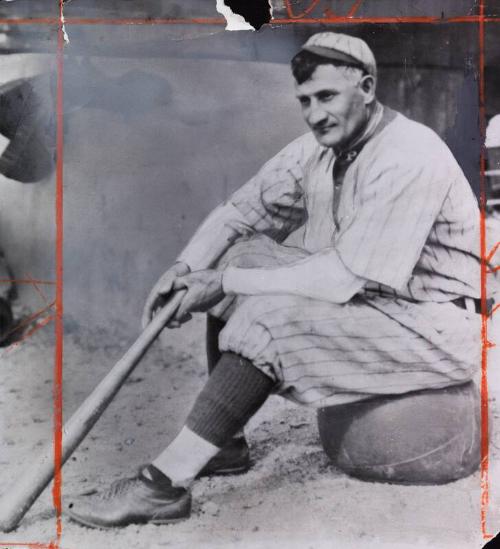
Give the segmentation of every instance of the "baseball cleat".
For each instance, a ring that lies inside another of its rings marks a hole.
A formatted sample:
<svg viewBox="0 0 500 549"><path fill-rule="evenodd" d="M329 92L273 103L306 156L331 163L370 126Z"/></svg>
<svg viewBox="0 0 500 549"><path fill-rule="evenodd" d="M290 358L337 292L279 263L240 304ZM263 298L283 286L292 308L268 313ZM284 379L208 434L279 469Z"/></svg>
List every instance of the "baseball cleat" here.
<svg viewBox="0 0 500 549"><path fill-rule="evenodd" d="M241 474L248 471L251 465L249 448L246 439L240 436L236 438L232 438L220 451L216 456L214 456L200 472L197 477L205 476Z"/></svg>
<svg viewBox="0 0 500 549"><path fill-rule="evenodd" d="M130 524L166 524L178 522L189 517L191 510L191 495L187 489L172 486L170 479L153 466L149 465L142 469L137 476L116 481L104 492L76 498L66 507L65 512L72 520L89 527L103 529L126 526ZM146 469L149 473L151 479L143 475Z"/></svg>

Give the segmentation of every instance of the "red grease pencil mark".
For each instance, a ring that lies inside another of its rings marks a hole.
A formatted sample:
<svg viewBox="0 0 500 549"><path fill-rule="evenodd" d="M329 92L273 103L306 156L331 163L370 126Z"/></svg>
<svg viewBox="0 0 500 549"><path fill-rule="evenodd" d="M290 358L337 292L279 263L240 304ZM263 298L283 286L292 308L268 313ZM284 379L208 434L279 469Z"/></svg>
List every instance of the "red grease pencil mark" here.
<svg viewBox="0 0 500 549"><path fill-rule="evenodd" d="M27 278L32 281L32 285L35 290L41 297L44 302L47 303L48 301L46 294L43 291L39 286L35 280L33 280L29 273L26 274Z"/></svg>
<svg viewBox="0 0 500 549"><path fill-rule="evenodd" d="M226 25L227 21L222 18L202 18L184 19L180 18L176 19L168 18L122 18L118 19L114 18L65 18L65 24L68 25L148 25L189 25L193 24L208 25Z"/></svg>
<svg viewBox="0 0 500 549"><path fill-rule="evenodd" d="M30 278L22 279L0 279L0 284L3 283L7 283L12 284L10 283L19 284L29 284L34 285L32 284L43 285L54 285L57 283L53 281L41 280L34 279ZM1 549L1 545L0 548Z"/></svg>
<svg viewBox="0 0 500 549"><path fill-rule="evenodd" d="M16 342L9 346L6 350L7 352L15 349L19 347L23 341L30 337L37 331L52 321L56 317L53 315L45 318L37 323L33 329L28 332L21 338Z"/></svg>
<svg viewBox="0 0 500 549"><path fill-rule="evenodd" d="M22 543L18 541L14 543L0 543L0 549L9 549L12 547L29 547L29 549L57 549L57 546L53 542L47 543Z"/></svg>
<svg viewBox="0 0 500 549"><path fill-rule="evenodd" d="M483 18L473 15L469 15L446 18L435 16L407 16L373 17L337 16L327 7L324 17L305 17L294 15L287 18L272 18L270 24L317 24L340 23L370 23L374 24L421 23L477 23L481 21L485 22L500 23L500 16ZM226 25L226 20L219 18L181 18L177 19L163 18L89 18L69 17L64 20L65 25L189 25L193 24L210 25ZM22 19L0 18L0 25L57 25L60 21L56 18Z"/></svg>
<svg viewBox="0 0 500 549"><path fill-rule="evenodd" d="M357 0L353 5L347 15L349 17L354 17L357 12L362 4L363 2L363 0Z"/></svg>
<svg viewBox="0 0 500 549"><path fill-rule="evenodd" d="M12 25L54 25L58 24L58 18L48 17L46 18L0 18L0 24L5 25L3 24Z"/></svg>
<svg viewBox="0 0 500 549"><path fill-rule="evenodd" d="M460 16L448 18L443 18L436 16L427 16L403 17L399 16L387 17L363 17L341 16L334 16L330 10L328 17L316 17L296 19L294 18L281 18L271 19L271 23L276 24L324 24L343 23L390 24L411 23L409 24L428 23L477 23L481 19L477 16Z"/></svg>
<svg viewBox="0 0 500 549"><path fill-rule="evenodd" d="M321 0L311 0L310 4L304 11L299 14L295 14L290 0L285 0L285 4L288 17L294 20L301 19L305 16L311 13L319 3Z"/></svg>
<svg viewBox="0 0 500 549"><path fill-rule="evenodd" d="M347 15L348 18L353 18L359 9L363 2L363 0L356 0L349 11ZM324 17L329 18L335 19L339 17L335 14L331 8L327 7L324 11Z"/></svg>
<svg viewBox="0 0 500 549"><path fill-rule="evenodd" d="M57 541L48 543L7 543L0 548L25 547L32 549L58 549L61 536L61 476L62 420L63 315L63 253L62 249L63 233L63 125L62 107L63 57L64 39L63 35L62 0L60 0L60 18L0 18L0 24L13 25L58 25L57 58L57 153L56 180L56 282L28 279L15 280L20 284L56 285L56 314L43 320L44 325L55 318L56 343L54 372L55 376L54 393L54 456L55 472L53 498L56 511L56 522ZM271 19L272 24L298 24L359 23L387 24L402 23L479 23L479 51L480 71L479 86L481 135L485 136L484 46L484 23L500 23L500 17L484 17L484 0L480 2L479 16L470 15L446 18L430 16L416 17L355 17L363 0L356 0L347 16L337 16L327 8L324 17L307 17L317 6L320 0L312 0L307 8L299 15L293 12L290 0L285 0L288 17ZM487 337L486 283L487 263L492 258L500 243L496 244L492 252L486 255L485 195L485 158L483 144L480 159L480 201L481 291L482 313L481 338L482 342L481 373L481 525L483 538L491 538L486 529L486 513L489 500L488 483L488 418L487 351L493 344ZM63 22L67 25L226 25L224 18L192 18L180 19L158 18L68 18ZM499 309L500 303L492 310L491 315ZM9 281L0 279L0 283Z"/></svg>
<svg viewBox="0 0 500 549"><path fill-rule="evenodd" d="M25 319L5 334L5 337L8 337L27 326L32 322L41 316L55 305L55 301L45 307L34 313ZM14 344L6 348L6 351L18 346L18 343L27 337L25 336Z"/></svg>
<svg viewBox="0 0 500 549"><path fill-rule="evenodd" d="M269 24L322 24L345 23L363 23L380 24L387 23L392 24L407 23L477 23L481 20L479 16L470 15L445 18L437 16L411 16L367 17L343 16L336 16L331 10L327 10L324 17L301 17L297 16L285 18L272 18ZM120 19L110 18L65 18L65 25L181 25L199 24L216 25L226 25L226 20L216 18L210 19L172 19L128 18ZM7 20L7 23L15 24L17 20ZM500 17L492 19L500 23Z"/></svg>
<svg viewBox="0 0 500 549"><path fill-rule="evenodd" d="M496 252L500 246L500 241L496 243L488 254L485 259L486 262L490 262L494 256Z"/></svg>
<svg viewBox="0 0 500 549"><path fill-rule="evenodd" d="M481 501L480 516L481 530L484 540L493 537L487 530L487 513L489 501L489 434L488 411L488 383L487 378L488 350L490 346L488 339L487 283L487 265L488 257L486 251L486 200L485 163L485 146L484 142L486 131L485 106L485 40L484 17L484 0L480 0L479 9L479 100L481 144L480 157L480 235L481 269L480 275L481 283L481 339L482 343L481 354L481 460L480 467Z"/></svg>
<svg viewBox="0 0 500 549"><path fill-rule="evenodd" d="M54 383L53 393L54 401L54 479L52 491L52 495L56 516L56 528L57 546L61 538L62 530L61 512L62 508L61 504L62 462L62 436L63 414L62 410L63 398L62 391L63 369L63 78L64 56L64 35L63 0L59 0L59 13L60 19L58 28L57 45L57 86L56 109L57 116L56 137L56 150L57 154L56 169L56 199L55 210L56 232L56 293L55 330L56 342L55 346Z"/></svg>

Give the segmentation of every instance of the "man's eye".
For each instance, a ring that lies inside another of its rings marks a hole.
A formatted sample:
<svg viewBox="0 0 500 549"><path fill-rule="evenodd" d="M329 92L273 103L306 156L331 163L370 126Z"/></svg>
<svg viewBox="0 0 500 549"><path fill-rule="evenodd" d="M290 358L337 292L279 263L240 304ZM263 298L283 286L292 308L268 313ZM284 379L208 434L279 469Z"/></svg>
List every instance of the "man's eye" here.
<svg viewBox="0 0 500 549"><path fill-rule="evenodd" d="M302 107L305 107L309 105L310 103L310 102L309 98L305 97L298 97L299 101Z"/></svg>
<svg viewBox="0 0 500 549"><path fill-rule="evenodd" d="M319 100L325 102L332 100L337 95L333 92L322 93L318 98Z"/></svg>

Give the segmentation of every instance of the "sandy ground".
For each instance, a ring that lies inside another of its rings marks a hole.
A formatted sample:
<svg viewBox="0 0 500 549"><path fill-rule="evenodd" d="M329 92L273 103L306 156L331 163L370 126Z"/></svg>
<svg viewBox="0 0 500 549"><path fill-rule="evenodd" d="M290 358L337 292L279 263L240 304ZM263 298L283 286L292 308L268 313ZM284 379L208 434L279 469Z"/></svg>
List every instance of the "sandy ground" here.
<svg viewBox="0 0 500 549"><path fill-rule="evenodd" d="M176 525L160 526L131 526L121 530L97 531L81 527L64 518L60 547L67 549L116 548L144 549L163 548L326 548L377 547L480 548L483 544L480 527L480 474L444 486L432 487L397 486L364 482L347 477L330 464L320 445L314 411L293 406L273 396L253 419L247 430L254 462L252 470L245 475L199 480L193 489L194 505L192 518ZM176 432L205 377L202 317L179 330L166 332L150 351L85 441L63 469L63 497L107 484L111 481L134 472L137 466L150 460ZM0 493L6 492L8 484L30 467L43 442L49 439L52 433L53 349L54 338L52 325L47 325L17 347L0 350L2 377L0 388ZM118 331L82 334L74 325L68 325L65 334L64 385L64 409L66 419L130 344ZM48 488L25 518L16 532L0 535L0 546L12 547L8 543L47 542L55 537L55 520L50 490ZM487 526L493 533L499 523L500 483L497 476L500 441L496 426L498 414L495 372L490 385L490 415L492 422L490 449L490 510Z"/></svg>

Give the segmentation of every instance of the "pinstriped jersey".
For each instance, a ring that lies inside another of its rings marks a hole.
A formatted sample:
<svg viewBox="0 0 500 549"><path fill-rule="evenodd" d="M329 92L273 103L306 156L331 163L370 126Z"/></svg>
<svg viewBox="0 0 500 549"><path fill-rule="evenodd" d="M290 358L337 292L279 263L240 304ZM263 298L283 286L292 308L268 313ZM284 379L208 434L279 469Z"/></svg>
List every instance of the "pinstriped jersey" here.
<svg viewBox="0 0 500 549"><path fill-rule="evenodd" d="M461 169L446 145L432 130L398 113L384 128L369 139L347 171L340 192L336 229L332 212L333 196L332 170L335 160L334 150L319 145L310 133L295 140L268 162L255 177L232 195L230 201L241 213L254 230L266 234L279 241L288 239L312 253L332 247L336 249L342 261L351 272L367 280L363 293L389 295L420 301L448 301L461 296L479 297L480 279L479 246L479 213L476 199Z"/></svg>

